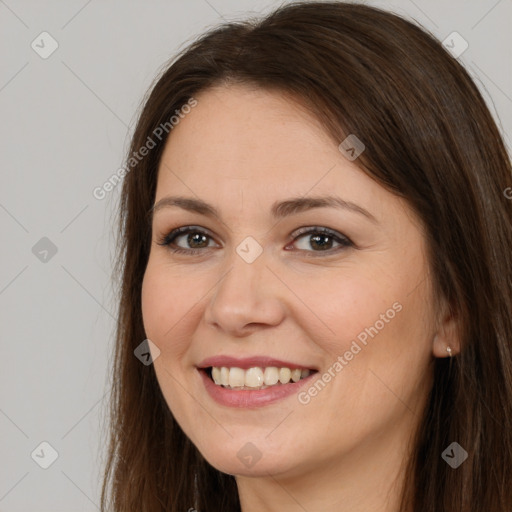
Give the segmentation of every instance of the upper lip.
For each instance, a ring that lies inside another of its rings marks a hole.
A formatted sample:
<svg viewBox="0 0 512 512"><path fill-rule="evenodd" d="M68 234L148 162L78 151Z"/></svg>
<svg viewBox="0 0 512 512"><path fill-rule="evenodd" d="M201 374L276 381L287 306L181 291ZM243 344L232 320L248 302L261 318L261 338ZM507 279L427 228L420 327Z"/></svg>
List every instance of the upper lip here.
<svg viewBox="0 0 512 512"><path fill-rule="evenodd" d="M315 370L311 366L293 362L276 359L265 356L255 356L240 358L229 356L218 355L202 360L197 366L198 368L203 369L211 367L237 367L243 369L248 369L254 367L283 367L292 369L297 368Z"/></svg>

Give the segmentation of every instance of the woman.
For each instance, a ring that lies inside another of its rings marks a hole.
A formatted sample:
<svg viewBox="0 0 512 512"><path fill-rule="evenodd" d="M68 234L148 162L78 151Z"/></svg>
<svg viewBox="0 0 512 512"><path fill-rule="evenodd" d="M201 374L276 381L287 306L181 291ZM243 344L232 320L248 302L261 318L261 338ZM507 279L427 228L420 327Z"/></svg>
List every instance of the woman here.
<svg viewBox="0 0 512 512"><path fill-rule="evenodd" d="M256 510L464 512L512 510L512 267L512 204L504 192L511 183L511 166L500 134L478 90L460 64L432 37L401 17L367 6L330 2L285 5L259 22L230 23L209 32L184 51L157 80L143 107L128 157L120 211L121 295L112 408L111 442L102 498L103 511L252 511Z"/></svg>

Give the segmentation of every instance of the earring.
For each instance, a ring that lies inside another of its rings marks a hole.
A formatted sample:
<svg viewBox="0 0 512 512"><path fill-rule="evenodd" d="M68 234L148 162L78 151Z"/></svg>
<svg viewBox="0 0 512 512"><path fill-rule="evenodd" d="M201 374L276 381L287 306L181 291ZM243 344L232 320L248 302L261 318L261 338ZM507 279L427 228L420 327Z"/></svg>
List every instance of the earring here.
<svg viewBox="0 0 512 512"><path fill-rule="evenodd" d="M450 358L452 357L452 350L450 346L447 346L446 349L448 353Z"/></svg>

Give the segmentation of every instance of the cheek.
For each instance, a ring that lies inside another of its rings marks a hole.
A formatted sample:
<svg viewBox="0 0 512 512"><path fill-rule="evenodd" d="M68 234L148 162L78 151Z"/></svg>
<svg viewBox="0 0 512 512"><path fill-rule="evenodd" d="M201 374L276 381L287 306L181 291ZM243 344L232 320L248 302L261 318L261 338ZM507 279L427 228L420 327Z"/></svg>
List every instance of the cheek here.
<svg viewBox="0 0 512 512"><path fill-rule="evenodd" d="M400 308L399 300L402 296L396 283L376 279L372 274L347 270L336 276L329 274L322 278L315 277L314 281L298 280L294 288L298 297L305 297L302 314L296 314L295 319L301 323L301 328L317 343L321 344L323 349L334 358L350 349L351 342L359 337L364 342L366 330L376 323L379 331L387 328L398 315L396 310Z"/></svg>
<svg viewBox="0 0 512 512"><path fill-rule="evenodd" d="M143 279L141 300L142 304L142 315L146 336L158 346L161 351L164 361L169 353L175 356L183 353L187 350L190 339L182 334L194 313L193 306L201 296L196 288L191 290L189 277L185 279L186 283L180 284L173 272L154 264L150 260Z"/></svg>
<svg viewBox="0 0 512 512"><path fill-rule="evenodd" d="M158 383L168 406L176 419L184 429L188 431L186 422L182 423L183 419L189 416L186 411L190 408L189 395L183 392L183 386L179 384L186 378L186 370L189 366L188 355L190 351L192 324L196 322L194 305L201 296L198 289L190 291L190 277L180 277L171 269L164 265L156 263L150 259L143 279L141 297L143 322L146 336L160 349L160 356L154 360L154 368Z"/></svg>
<svg viewBox="0 0 512 512"><path fill-rule="evenodd" d="M394 399L387 386L398 393L411 394L422 384L430 358L432 313L428 307L431 302L431 291L423 269L420 265L412 265L408 268L390 263L385 268L375 266L356 269L343 269L334 279L332 273L314 281L297 280L295 290L298 297L306 297L307 314L296 312L294 318L301 323L301 328L326 354L324 371L330 370L332 375L324 375L331 382L335 382L330 392L324 394L324 399L343 400L345 404L352 403L354 415L361 405L363 396L367 407L378 407Z"/></svg>
<svg viewBox="0 0 512 512"><path fill-rule="evenodd" d="M323 348L329 355L328 369L336 376L332 379L326 375L332 385L330 390L320 401L343 403L355 423L359 422L362 429L369 420L365 412L370 410L382 419L391 415L393 411L401 413L401 403L419 403L428 374L428 364L431 358L431 331L428 327L431 317L428 283L424 282L412 292L410 283L420 282L416 273L413 280L403 273L399 279L390 279L389 275L367 279L360 276L342 280L342 289L325 283L323 298L310 304L334 333L330 332L321 342ZM334 405L330 410L334 422L340 413Z"/></svg>

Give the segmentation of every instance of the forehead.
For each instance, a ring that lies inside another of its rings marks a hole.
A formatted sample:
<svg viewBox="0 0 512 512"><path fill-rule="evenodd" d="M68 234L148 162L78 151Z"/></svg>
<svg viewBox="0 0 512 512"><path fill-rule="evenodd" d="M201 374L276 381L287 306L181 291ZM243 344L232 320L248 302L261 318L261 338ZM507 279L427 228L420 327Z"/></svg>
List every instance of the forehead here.
<svg viewBox="0 0 512 512"><path fill-rule="evenodd" d="M341 178L341 172L329 172L336 167L354 175L363 174L355 164L341 157L337 145L320 125L316 118L295 102L278 93L236 85L209 89L196 96L198 105L176 125L168 138L160 164L159 183L170 185L178 180L176 175L186 175L188 181L206 183L220 187L227 182L245 182L261 188L286 185L287 189L303 194L313 186L330 187Z"/></svg>

